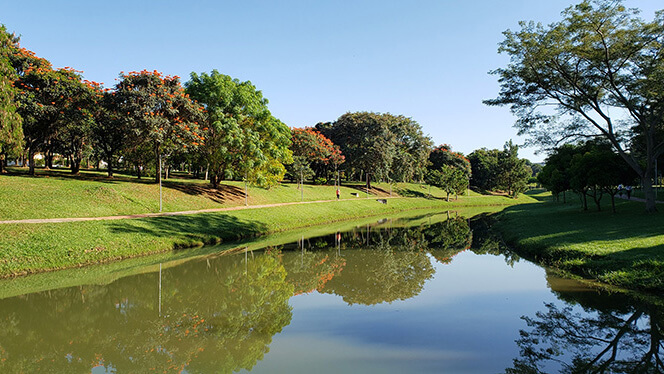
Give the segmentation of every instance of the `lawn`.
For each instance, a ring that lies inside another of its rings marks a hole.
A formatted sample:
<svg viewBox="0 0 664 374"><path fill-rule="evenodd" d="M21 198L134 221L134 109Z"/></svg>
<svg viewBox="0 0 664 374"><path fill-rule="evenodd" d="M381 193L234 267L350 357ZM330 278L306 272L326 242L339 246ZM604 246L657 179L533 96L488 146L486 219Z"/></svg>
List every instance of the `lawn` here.
<svg viewBox="0 0 664 374"><path fill-rule="evenodd" d="M360 185L342 185L342 201L336 201L334 186L304 186L305 201L329 200L325 202L221 212L124 220L53 223L17 223L0 225L0 276L6 276L79 266L204 245L225 242L303 227L378 215L385 216L408 210L434 208L442 210L458 209L462 207L499 206L535 201L525 195L516 200L501 196L483 196L470 193L450 202L445 201L440 190L431 188L432 197L428 197L429 187L416 184L398 184L394 185L375 183L367 199ZM50 218L96 216L155 212L158 187L150 181L139 181L133 177L119 176L110 180L99 173L85 172L77 178L58 171L41 172L36 178L20 173L0 176L0 219ZM179 211L226 207L244 205L241 182L227 182L221 191L211 189L205 182L186 179L173 179L165 183L164 211ZM249 188L250 205L269 204L300 201L301 193L294 184L283 184L271 189ZM375 200L390 196L390 187L395 197L382 204ZM396 198L397 193L413 197Z"/></svg>
<svg viewBox="0 0 664 374"><path fill-rule="evenodd" d="M519 254L539 262L582 277L596 279L609 284L627 288L655 292L664 292L664 214L660 213L649 214L645 213L643 203L621 200L616 200L617 213L611 213L609 198L605 199L603 211L597 212L592 205L589 211L583 212L577 198L568 198L568 203L553 202L549 193L535 192L530 195L541 202L536 204L527 204L509 207L499 213L495 228L502 233L504 239L515 248Z"/></svg>

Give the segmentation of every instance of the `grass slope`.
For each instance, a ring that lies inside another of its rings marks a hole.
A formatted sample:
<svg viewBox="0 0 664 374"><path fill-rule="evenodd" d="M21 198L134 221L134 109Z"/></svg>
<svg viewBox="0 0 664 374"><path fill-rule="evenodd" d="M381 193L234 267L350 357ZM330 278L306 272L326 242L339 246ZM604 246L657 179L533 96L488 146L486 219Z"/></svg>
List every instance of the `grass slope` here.
<svg viewBox="0 0 664 374"><path fill-rule="evenodd" d="M343 187L349 197L338 201L223 212L126 220L33 224L0 224L0 276L6 276L79 266L183 248L230 241L296 228L375 215L389 215L401 211L426 208L453 209L464 206L503 205L529 201L527 196L516 200L498 196L483 196L471 195L449 203L440 198L404 198L390 199L387 204L379 204L375 198L351 197L352 187ZM0 177L5 183L13 177L15 182L25 186L40 182L42 186L53 184L54 194L59 197L69 195L68 199L42 200L43 210L34 205L33 210L14 214L14 218L25 218L38 211L42 217L60 217L66 210L66 216L88 216L94 214L119 214L122 204L97 198L72 196L77 191L106 187L107 181L88 178L72 181L66 177L32 178L20 176ZM119 182L113 188L136 201L141 199L143 184L128 180ZM288 185L254 193L265 200L259 203L280 203L287 199L281 192L294 187ZM176 201L170 209L185 210L207 207L203 204L218 204L206 194L193 196L199 205L193 207L186 202ZM318 187L308 186L316 198L329 195L334 198L334 188L329 186ZM402 185L400 191L414 195L421 194L419 185ZM16 208L21 209L22 200L17 198L14 202ZM70 201L75 202L75 208L66 208ZM385 194L384 190L373 190L374 193ZM196 182L183 181L183 185ZM95 211L92 205L100 205ZM3 200L3 205L12 205ZM36 192L26 193L34 196Z"/></svg>
<svg viewBox="0 0 664 374"><path fill-rule="evenodd" d="M522 255L566 272L588 278L596 279L609 284L631 289L662 293L664 289L664 219L663 213L645 214L643 203L621 200L617 200L617 213L611 213L608 198L600 213L592 209L583 213L577 200L565 204L553 202L549 194L541 193L532 195L542 202L535 204L526 204L507 208L498 214L499 221L494 227L502 234L504 239Z"/></svg>
<svg viewBox="0 0 664 374"><path fill-rule="evenodd" d="M152 178L138 180L134 176L118 175L113 179L106 178L104 172L84 171L77 177L64 170L37 170L37 176L29 176L24 168L10 168L10 174L0 176L0 220L79 217L92 217L159 212L159 188ZM244 205L244 183L235 181L225 182L221 189L212 189L208 182L184 178L165 180L163 184L163 212L171 212L231 207ZM288 202L330 200L336 199L335 187L305 185L302 192L295 184L285 183L270 189L248 187L249 205L258 205ZM402 183L391 186L385 183L374 183L369 197L396 195L411 197L426 197L429 192L428 186ZM367 198L362 183L344 185L340 188L342 200ZM430 189L432 197L442 198L444 192L434 187ZM481 196L471 192L470 196L480 200L466 202L470 204L483 204ZM357 193L360 197L354 197L351 193Z"/></svg>

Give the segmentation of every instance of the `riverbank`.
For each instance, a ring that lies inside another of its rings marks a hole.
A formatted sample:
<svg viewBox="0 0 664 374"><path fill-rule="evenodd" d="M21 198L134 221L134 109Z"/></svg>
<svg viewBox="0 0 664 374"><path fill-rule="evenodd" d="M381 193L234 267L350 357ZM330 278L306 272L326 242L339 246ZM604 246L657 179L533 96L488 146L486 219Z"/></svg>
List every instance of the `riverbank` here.
<svg viewBox="0 0 664 374"><path fill-rule="evenodd" d="M486 205L499 206L530 202L531 198L524 196L516 200L500 196L468 196L449 203L440 198L399 198L389 199L387 204L378 203L375 198L358 198L327 202L277 206L255 209L245 209L222 212L103 221L63 222L59 223L3 224L0 229L0 276L4 277L82 266L186 248L232 241L298 228L371 216L392 214L410 210L432 208L449 210L462 207Z"/></svg>
<svg viewBox="0 0 664 374"><path fill-rule="evenodd" d="M611 213L609 200L600 212L593 210L583 212L578 201L572 199L566 204L552 201L550 194L540 192L529 194L540 201L535 204L526 204L507 208L496 215L497 221L494 227L502 236L506 243L521 256L551 267L570 275L597 280L606 284L623 288L651 293L664 293L664 217L662 213L646 214L642 203L616 199L617 214Z"/></svg>

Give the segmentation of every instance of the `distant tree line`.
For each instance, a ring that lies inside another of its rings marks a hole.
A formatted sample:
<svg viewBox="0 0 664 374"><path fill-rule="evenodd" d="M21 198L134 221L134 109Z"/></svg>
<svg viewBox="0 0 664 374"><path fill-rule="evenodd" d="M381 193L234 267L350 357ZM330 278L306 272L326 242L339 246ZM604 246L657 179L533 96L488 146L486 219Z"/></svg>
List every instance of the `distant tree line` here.
<svg viewBox="0 0 664 374"><path fill-rule="evenodd" d="M365 182L370 189L372 181L429 183L446 191L447 195L463 192L472 180L471 161L445 145L434 148L431 138L423 133L420 125L409 117L387 113L357 112L343 114L335 122L322 122L307 128L291 128L273 116L268 108L268 101L250 81L243 82L214 70L209 73L192 73L189 80L183 84L179 77L146 70L120 73L116 85L105 89L103 84L83 79L82 72L69 67L55 69L49 61L20 46L17 38L2 26L0 33L0 170L4 170L8 159L20 160L29 166L29 173L34 176L38 153L45 169L64 163L76 175L84 165L100 168L103 164L110 178L119 170L141 177L168 178L172 170L185 171L197 178L209 179L214 188L225 179L243 180L262 187L272 186L286 178L302 183L338 184L343 180ZM508 182L481 186L486 189L502 188L514 196L520 191L518 176L510 173L505 165L512 158L500 156L501 173L495 180L512 179ZM510 145L513 154L516 158L516 146Z"/></svg>

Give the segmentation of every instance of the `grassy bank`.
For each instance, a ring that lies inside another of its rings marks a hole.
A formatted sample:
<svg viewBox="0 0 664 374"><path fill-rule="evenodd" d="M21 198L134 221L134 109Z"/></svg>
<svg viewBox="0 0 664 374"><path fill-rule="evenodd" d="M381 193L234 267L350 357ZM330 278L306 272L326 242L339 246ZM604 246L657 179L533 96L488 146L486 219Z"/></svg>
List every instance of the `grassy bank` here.
<svg viewBox="0 0 664 374"><path fill-rule="evenodd" d="M37 176L28 176L25 168L10 168L10 174L0 176L0 220L9 220L78 217L95 217L159 212L159 187L152 178L142 179L126 175L118 174L112 179L107 178L103 172L84 171L78 176L73 176L66 170L37 170ZM170 212L245 206L244 183L237 181L225 181L219 189L212 189L208 182L189 178L185 174L163 181L163 212ZM296 184L284 183L270 189L248 187L248 205L258 205L291 202L329 200L336 199L335 186L323 186L305 185L301 191ZM430 192L433 197L441 198L445 195L440 189L418 184L397 183L392 185L385 183L373 183L369 197L403 196L410 197L426 197ZM366 198L366 191L361 183L342 184L341 189L341 200L353 200ZM492 200L471 192L465 204L475 205L490 204Z"/></svg>
<svg viewBox="0 0 664 374"><path fill-rule="evenodd" d="M388 215L407 210L430 208L455 209L461 206L493 205L521 203L531 200L527 197L516 200L498 196L470 197L449 203L441 199L410 198L390 199L388 204L380 204L374 199L355 198L337 201L241 210L237 211L110 221L97 221L37 224L0 224L0 276L16 275L97 263L184 248L231 241L290 229L377 215Z"/></svg>
<svg viewBox="0 0 664 374"><path fill-rule="evenodd" d="M553 202L549 194L543 193L530 195L541 201L536 204L526 204L507 208L498 214L498 222L494 227L502 234L504 239L522 256L574 275L598 280L608 284L630 289L659 293L664 292L664 213L646 214L642 203L621 200L617 200L617 213L611 213L608 198L602 212L592 210L583 212L578 201L573 200L566 204Z"/></svg>

